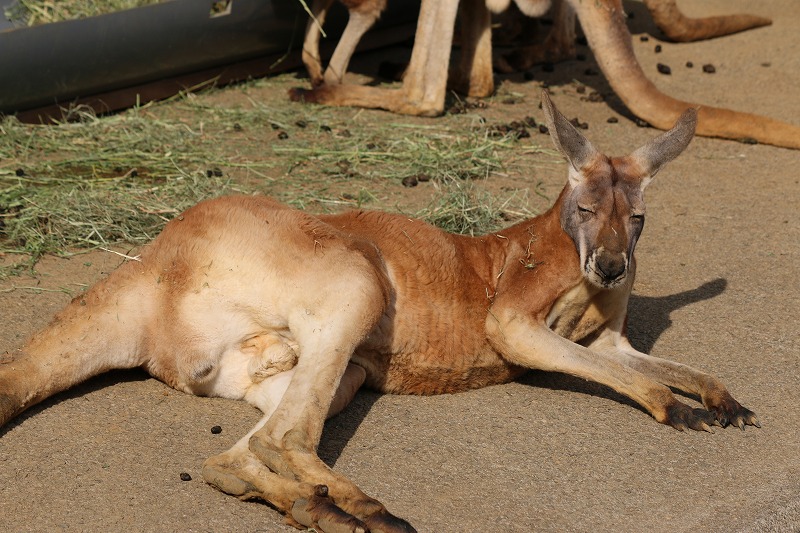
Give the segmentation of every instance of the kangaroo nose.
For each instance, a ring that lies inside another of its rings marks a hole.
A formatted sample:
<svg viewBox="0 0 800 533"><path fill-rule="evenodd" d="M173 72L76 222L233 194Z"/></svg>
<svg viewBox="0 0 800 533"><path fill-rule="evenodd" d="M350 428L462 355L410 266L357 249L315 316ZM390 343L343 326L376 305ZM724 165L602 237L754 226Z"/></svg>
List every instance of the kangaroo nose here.
<svg viewBox="0 0 800 533"><path fill-rule="evenodd" d="M625 274L626 266L624 256L614 255L612 256L603 256L599 258L596 263L597 268L600 272L605 280L610 282L618 279Z"/></svg>

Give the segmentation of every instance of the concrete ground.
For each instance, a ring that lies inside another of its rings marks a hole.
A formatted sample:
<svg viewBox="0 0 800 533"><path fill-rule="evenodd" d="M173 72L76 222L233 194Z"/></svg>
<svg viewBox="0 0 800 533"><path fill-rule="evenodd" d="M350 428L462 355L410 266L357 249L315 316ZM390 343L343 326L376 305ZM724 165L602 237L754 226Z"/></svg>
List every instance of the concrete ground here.
<svg viewBox="0 0 800 533"><path fill-rule="evenodd" d="M648 221L637 251L639 272L630 310L631 340L639 349L707 370L727 384L735 398L758 414L762 429L718 429L715 434L680 432L659 424L627 400L595 384L560 375L533 372L517 382L462 394L431 397L383 396L364 390L344 413L327 423L319 453L326 461L423 532L632 531L666 532L797 531L800 527L800 266L800 152L766 146L697 138L686 153L660 173L648 190ZM254 425L260 414L245 403L187 396L135 371L110 373L37 406L0 430L0 528L6 531L290 531L279 514L261 503L243 503L206 486L199 471L205 458L226 449ZM660 42L645 13L638 9L631 23L637 54L646 71L666 93L689 100L754 112L800 124L800 8L796 0L761 2L711 0L680 5L689 14L749 11L773 18L773 26L708 42L680 45ZM40 266L40 280L10 279L0 283L0 352L16 347L69 300L65 294L6 289L29 282L52 288L93 282L119 262L107 253L67 260L47 258ZM615 154L628 153L656 133L626 120L611 126L605 118L623 111L617 100L596 104L581 102L578 95L555 90L554 101L569 118L578 115L592 125L586 134L600 149ZM534 70L539 80L561 75L603 89L602 77L583 78L584 66L574 63L549 74ZM553 173L536 177L556 192L567 175L563 164ZM533 93L538 84L510 78L513 91ZM657 75L656 62L672 64L672 76ZM698 65L715 63L717 74L702 74ZM646 30L656 37L641 43L637 34ZM180 481L183 471L193 480Z"/></svg>

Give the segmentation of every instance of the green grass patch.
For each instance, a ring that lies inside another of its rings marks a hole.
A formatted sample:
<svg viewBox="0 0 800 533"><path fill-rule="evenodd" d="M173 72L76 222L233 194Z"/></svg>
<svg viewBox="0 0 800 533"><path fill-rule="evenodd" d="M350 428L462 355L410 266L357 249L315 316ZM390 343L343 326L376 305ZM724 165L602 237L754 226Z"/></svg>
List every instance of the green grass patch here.
<svg viewBox="0 0 800 533"><path fill-rule="evenodd" d="M356 110L294 104L284 100L264 102L250 97L250 90L277 84L280 91L293 80L279 77L227 88L224 100L219 89L210 89L199 95L185 94L164 103L144 106L101 118L84 108L66 109L63 120L49 125L24 125L11 116L0 119L0 254L23 254L17 269L30 267L44 254L67 254L81 249L125 243L140 244L151 240L168 220L200 200L224 194L264 192L294 206L319 212L361 207L401 211L457 233L481 234L528 215L526 193L511 190L494 197L483 185L504 174L510 161L518 159L521 152L541 151L528 145L523 150L515 136L500 136L472 115L450 116L431 122L381 114L379 121ZM417 178L432 194L426 208L397 204L397 198L404 198L403 179ZM539 194L535 185L530 193Z"/></svg>

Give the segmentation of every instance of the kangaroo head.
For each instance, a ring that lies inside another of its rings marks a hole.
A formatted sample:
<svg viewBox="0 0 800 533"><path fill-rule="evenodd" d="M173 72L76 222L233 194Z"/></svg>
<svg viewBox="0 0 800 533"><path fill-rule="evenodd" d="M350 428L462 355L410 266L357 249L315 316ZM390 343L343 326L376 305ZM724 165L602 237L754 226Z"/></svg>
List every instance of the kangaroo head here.
<svg viewBox="0 0 800 533"><path fill-rule="evenodd" d="M645 209L643 191L661 167L679 155L688 145L694 134L697 118L696 109L688 109L680 117L674 127L625 157L608 157L600 153L555 107L545 91L542 95L542 103L551 136L556 146L569 162L569 179L561 209L561 226L573 240L579 255L583 275L590 282L602 288L612 288L623 283L627 278L635 246L643 228Z"/></svg>

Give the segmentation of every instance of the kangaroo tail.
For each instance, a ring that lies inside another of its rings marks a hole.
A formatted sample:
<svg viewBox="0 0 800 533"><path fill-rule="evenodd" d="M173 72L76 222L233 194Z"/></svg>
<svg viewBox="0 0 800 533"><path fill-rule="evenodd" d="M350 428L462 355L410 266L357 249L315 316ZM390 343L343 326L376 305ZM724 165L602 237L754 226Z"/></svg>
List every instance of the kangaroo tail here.
<svg viewBox="0 0 800 533"><path fill-rule="evenodd" d="M677 42L689 42L722 36L772 24L771 19L747 14L737 14L696 18L688 18L678 9L675 0L645 0L646 5L659 29L671 40Z"/></svg>
<svg viewBox="0 0 800 533"><path fill-rule="evenodd" d="M35 335L19 350L6 356L0 367L0 427L29 407L55 394L94 376L112 369L137 367L143 363L141 356L146 331L145 322L150 313L146 310L153 300L147 298L144 284L136 264L127 263L84 294L77 296L46 328Z"/></svg>
<svg viewBox="0 0 800 533"><path fill-rule="evenodd" d="M681 101L664 94L646 77L634 55L631 36L625 22L620 0L604 0L600 2L570 1L576 10L583 29L599 64L612 88L632 113L660 129L669 129L688 107L699 107L697 135L738 140L751 139L761 143L790 148L800 149L800 127L773 119L757 115Z"/></svg>

